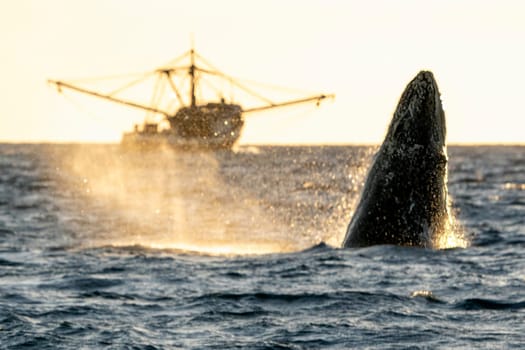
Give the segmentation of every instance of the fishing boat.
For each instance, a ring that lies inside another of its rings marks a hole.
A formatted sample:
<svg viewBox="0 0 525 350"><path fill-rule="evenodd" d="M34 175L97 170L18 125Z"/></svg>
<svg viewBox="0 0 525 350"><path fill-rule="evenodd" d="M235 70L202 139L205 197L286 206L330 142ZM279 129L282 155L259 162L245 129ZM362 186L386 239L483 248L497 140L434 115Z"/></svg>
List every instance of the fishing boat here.
<svg viewBox="0 0 525 350"><path fill-rule="evenodd" d="M313 102L319 105L320 101L327 98L334 98L332 94L320 94L279 102L275 102L258 94L239 81L220 72L192 48L168 64L147 73L139 78L116 89L109 93L103 93L68 82L59 80L48 80L49 84L54 84L59 92L66 89L108 100L117 103L140 109L161 117L161 121L153 121L148 116L142 125L135 125L133 131L124 133L121 141L121 145L132 148L153 148L164 145L185 149L231 149L240 137L245 121L244 116L249 113L298 104ZM262 101L261 105L244 108L240 104L225 98L221 92L215 101L206 101L197 99L198 84L205 74L221 78L241 89ZM156 82L150 105L119 97L116 94L137 84L150 76L155 76ZM162 99L161 94L165 94L165 90L169 90L171 97L171 107L162 107L156 102ZM182 93L185 88L180 86L184 81L177 83L181 77L189 82L189 90L186 82L187 93Z"/></svg>

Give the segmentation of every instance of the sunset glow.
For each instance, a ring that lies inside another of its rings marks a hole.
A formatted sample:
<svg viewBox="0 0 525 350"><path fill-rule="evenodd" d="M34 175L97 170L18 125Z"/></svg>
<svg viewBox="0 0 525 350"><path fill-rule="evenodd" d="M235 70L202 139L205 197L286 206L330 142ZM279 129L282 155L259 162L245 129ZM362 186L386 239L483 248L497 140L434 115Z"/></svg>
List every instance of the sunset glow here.
<svg viewBox="0 0 525 350"><path fill-rule="evenodd" d="M0 69L3 112L0 116L0 141L73 141L118 142L122 133L144 118L144 113L74 95L62 96L44 82L49 78L66 80L147 71L160 65L189 49L192 36L197 49L223 71L234 76L307 91L336 93L336 100L315 109L249 116L241 143L380 143L403 85L420 69L433 70L441 88L448 121L448 139L450 143L522 143L525 115L523 82L525 78L525 53L520 44L525 34L525 3L518 1L410 1L328 1L312 0L303 2L261 1L177 1L159 0L147 3L97 0L87 2L22 0L1 3L0 19L3 63Z"/></svg>

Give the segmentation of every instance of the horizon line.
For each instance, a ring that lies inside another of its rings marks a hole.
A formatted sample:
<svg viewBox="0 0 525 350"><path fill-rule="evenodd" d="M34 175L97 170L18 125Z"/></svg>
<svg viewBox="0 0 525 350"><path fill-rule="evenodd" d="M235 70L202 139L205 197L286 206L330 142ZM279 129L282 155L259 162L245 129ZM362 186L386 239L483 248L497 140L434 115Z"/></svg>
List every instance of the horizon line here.
<svg viewBox="0 0 525 350"><path fill-rule="evenodd" d="M276 142L258 142L254 143L240 143L236 146L244 146L248 147L253 146L276 146L291 147L295 146L299 147L304 146L306 147L311 146L330 146L334 147L355 146L366 146L371 147L380 146L382 142L372 143L374 142L309 142L298 142L294 143ZM0 140L0 145L7 144L13 145L17 144L21 145L25 144L29 145L48 144L65 145L69 144L82 145L119 145L121 141L110 141L66 140ZM447 143L446 147L479 147L488 146L495 147L499 146L512 147L525 147L525 142L507 142L500 141L496 142L455 142Z"/></svg>

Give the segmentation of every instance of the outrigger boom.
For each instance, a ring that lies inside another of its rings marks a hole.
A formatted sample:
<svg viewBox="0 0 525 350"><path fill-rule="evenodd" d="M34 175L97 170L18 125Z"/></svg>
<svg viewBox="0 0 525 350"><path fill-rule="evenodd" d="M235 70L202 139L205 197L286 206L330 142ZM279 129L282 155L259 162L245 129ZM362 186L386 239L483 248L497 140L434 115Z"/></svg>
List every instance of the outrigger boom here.
<svg viewBox="0 0 525 350"><path fill-rule="evenodd" d="M61 92L61 88L63 87L86 94L105 99L114 102L145 110L148 111L165 115L167 117L171 116L170 113L156 108L121 99L115 98L110 95L100 93L79 87L66 82L53 80L48 80L48 83L56 85L57 89ZM242 109L242 113L248 113L266 110L281 107L304 103L312 101L317 101L319 104L323 99L336 97L332 94L328 95L322 94L306 98L288 101L280 103L274 103L264 106Z"/></svg>
<svg viewBox="0 0 525 350"><path fill-rule="evenodd" d="M73 85L65 82L52 80L48 80L48 83L56 85L57 89L61 92L62 87L68 88L75 91L105 99L118 103L122 104L141 109L152 112L162 114L167 117L171 114L156 108L143 105L133 102L115 98L109 95L104 94L93 91L79 87Z"/></svg>
<svg viewBox="0 0 525 350"><path fill-rule="evenodd" d="M317 101L317 105L322 100L326 98L333 98L336 96L332 94L328 95L321 94L321 95L314 96L302 99L293 100L285 102L274 104L273 104L266 106L257 107L246 109L243 110L244 113L248 113L252 112L261 111L273 108L288 106L298 104L304 103L312 101Z"/></svg>

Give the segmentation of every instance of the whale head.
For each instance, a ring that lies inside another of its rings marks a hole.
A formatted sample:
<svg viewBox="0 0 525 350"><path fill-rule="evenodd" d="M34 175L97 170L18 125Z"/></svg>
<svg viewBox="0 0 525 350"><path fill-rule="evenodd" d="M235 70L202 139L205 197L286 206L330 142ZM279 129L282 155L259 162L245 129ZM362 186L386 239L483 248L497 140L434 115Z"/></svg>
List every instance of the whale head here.
<svg viewBox="0 0 525 350"><path fill-rule="evenodd" d="M445 146L446 130L445 115L443 110L438 87L433 75L430 71L421 71L407 86L402 94L395 112L385 139L384 144L393 146L399 149L406 149L418 145L425 147L438 148L442 148Z"/></svg>

